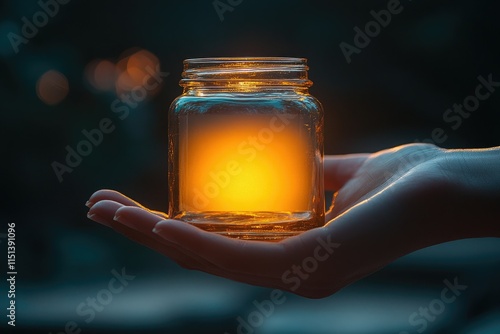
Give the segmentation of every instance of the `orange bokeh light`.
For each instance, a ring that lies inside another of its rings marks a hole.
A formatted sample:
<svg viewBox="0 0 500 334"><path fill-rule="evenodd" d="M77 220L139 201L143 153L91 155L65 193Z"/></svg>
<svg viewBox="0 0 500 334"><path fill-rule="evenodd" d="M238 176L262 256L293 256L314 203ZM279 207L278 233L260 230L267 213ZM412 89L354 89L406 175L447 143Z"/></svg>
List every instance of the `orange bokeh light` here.
<svg viewBox="0 0 500 334"><path fill-rule="evenodd" d="M157 72L159 65L159 61L157 57L149 51L142 49L130 49L132 50L127 50L117 64L117 68L120 74L116 83L116 91L118 95L129 92L134 89L143 86L153 73ZM155 89L147 91L148 96L157 93L159 86Z"/></svg>
<svg viewBox="0 0 500 334"><path fill-rule="evenodd" d="M161 84L154 86L156 87L144 89L150 77L159 71L159 58L149 51L143 49L133 48L123 52L116 64L108 60L103 60L97 59L89 63L85 70L85 75L87 80L94 88L104 91L115 90L118 96L131 93L135 89L145 91L145 96L154 96L160 89Z"/></svg>
<svg viewBox="0 0 500 334"><path fill-rule="evenodd" d="M94 88L105 91L114 89L117 76L117 70L115 64L108 60L95 60L88 65L85 71L86 77L89 82Z"/></svg>
<svg viewBox="0 0 500 334"><path fill-rule="evenodd" d="M67 78L61 73L55 70L49 70L42 75L38 80L36 85L36 89L37 95L40 99L42 101L48 105L56 105L60 103L67 95L69 91L69 86Z"/></svg>

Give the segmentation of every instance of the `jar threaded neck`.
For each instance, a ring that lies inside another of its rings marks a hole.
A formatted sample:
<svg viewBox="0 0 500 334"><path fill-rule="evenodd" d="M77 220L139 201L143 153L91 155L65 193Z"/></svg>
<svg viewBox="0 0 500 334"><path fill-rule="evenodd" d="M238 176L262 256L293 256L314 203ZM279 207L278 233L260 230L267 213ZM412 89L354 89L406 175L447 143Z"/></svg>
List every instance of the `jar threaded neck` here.
<svg viewBox="0 0 500 334"><path fill-rule="evenodd" d="M306 88L312 86L312 82L308 78L308 72L307 59L303 58L275 57L252 57L248 58L200 58L186 59L184 62L184 68L180 85L185 88L211 88L209 87L219 88L258 87L264 86L283 87L288 86Z"/></svg>

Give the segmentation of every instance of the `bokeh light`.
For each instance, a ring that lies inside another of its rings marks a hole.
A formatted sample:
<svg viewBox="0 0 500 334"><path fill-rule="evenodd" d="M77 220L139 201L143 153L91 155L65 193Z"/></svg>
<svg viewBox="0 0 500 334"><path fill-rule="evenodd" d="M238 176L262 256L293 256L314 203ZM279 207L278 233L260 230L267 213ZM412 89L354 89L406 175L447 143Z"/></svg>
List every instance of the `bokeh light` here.
<svg viewBox="0 0 500 334"><path fill-rule="evenodd" d="M118 73L115 64L108 60L103 60L97 59L88 64L85 70L85 75L88 82L96 89L104 91L114 90L116 78Z"/></svg>
<svg viewBox="0 0 500 334"><path fill-rule="evenodd" d="M61 73L55 70L49 70L42 75L38 80L36 86L36 90L37 94L41 101L51 106L56 105L63 101L67 95L69 91L69 86L67 78Z"/></svg>
<svg viewBox="0 0 500 334"><path fill-rule="evenodd" d="M127 95L135 90L136 92L140 90L144 97L153 96L161 90L161 83L155 83L151 77L155 74L159 72L159 58L148 50L137 48L131 48L123 52L116 63L109 60L96 59L92 61L86 66L85 73L86 79L93 88L102 91L114 91L118 96Z"/></svg>
<svg viewBox="0 0 500 334"><path fill-rule="evenodd" d="M118 96L129 93L133 90L145 86L148 80L153 74L158 72L159 66L159 61L157 56L147 50L134 48L126 51L122 54L117 64L118 72L120 73L116 84L116 92ZM160 90L161 83L152 89L146 89L148 96L153 96Z"/></svg>

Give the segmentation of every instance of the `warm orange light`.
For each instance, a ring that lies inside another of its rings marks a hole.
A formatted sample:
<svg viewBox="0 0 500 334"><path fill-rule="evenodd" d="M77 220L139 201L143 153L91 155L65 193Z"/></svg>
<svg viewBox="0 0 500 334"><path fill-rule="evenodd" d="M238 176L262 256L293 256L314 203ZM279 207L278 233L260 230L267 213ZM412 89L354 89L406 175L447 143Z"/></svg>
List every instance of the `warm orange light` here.
<svg viewBox="0 0 500 334"><path fill-rule="evenodd" d="M157 66L159 62L158 58L150 52L146 50L141 50L136 52L129 57L127 61L127 70L133 69L135 68L147 73L145 69L149 67L151 70L155 71Z"/></svg>
<svg viewBox="0 0 500 334"><path fill-rule="evenodd" d="M116 91L118 95L126 94L145 85L150 77L159 70L159 60L154 54L147 50L134 48L126 51L118 62L116 66L119 73L118 79L116 83ZM159 86L153 89L148 88L146 92L149 96L155 95L159 90Z"/></svg>
<svg viewBox="0 0 500 334"><path fill-rule="evenodd" d="M55 105L59 103L67 96L69 89L69 85L67 80L65 76L61 73L57 71L53 70L49 70L42 75L37 81L36 90L38 97L45 103L49 105Z"/></svg>
<svg viewBox="0 0 500 334"><path fill-rule="evenodd" d="M184 211L245 211L294 212L311 210L307 206L312 195L312 177L303 177L312 174L312 158L310 131L304 128L304 121L297 115L202 115L182 116L180 122L179 177L181 181L180 188L180 208Z"/></svg>
<svg viewBox="0 0 500 334"><path fill-rule="evenodd" d="M85 70L85 74L87 79L92 86L97 89L105 91L107 90L111 90L114 88L117 75L117 70L115 64L108 60L95 60L88 64Z"/></svg>

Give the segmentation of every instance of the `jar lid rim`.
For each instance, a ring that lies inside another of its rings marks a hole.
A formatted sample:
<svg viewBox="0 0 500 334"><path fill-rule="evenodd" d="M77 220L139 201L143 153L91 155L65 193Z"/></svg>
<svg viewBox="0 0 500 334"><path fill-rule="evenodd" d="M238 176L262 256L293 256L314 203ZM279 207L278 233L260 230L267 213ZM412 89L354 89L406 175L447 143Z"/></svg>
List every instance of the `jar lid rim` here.
<svg viewBox="0 0 500 334"><path fill-rule="evenodd" d="M307 58L275 57L220 57L218 58L193 58L184 60L184 68L180 85L184 87L193 87L197 86L214 87L219 87L232 84L237 87L250 85L259 86L295 86L308 87L313 84L308 78Z"/></svg>
<svg viewBox="0 0 500 334"><path fill-rule="evenodd" d="M307 64L307 58L293 57L209 57L207 58L189 58L184 60L184 64L195 64L206 63L210 64L219 63L270 63L293 64Z"/></svg>

